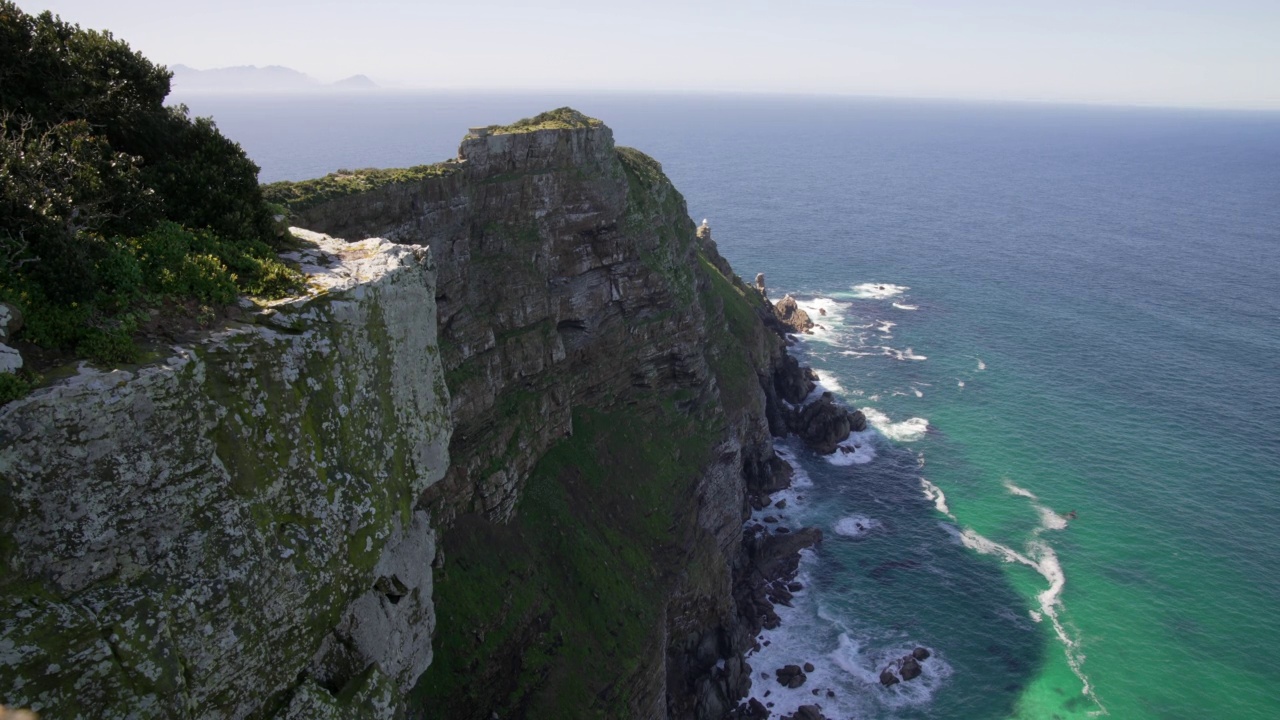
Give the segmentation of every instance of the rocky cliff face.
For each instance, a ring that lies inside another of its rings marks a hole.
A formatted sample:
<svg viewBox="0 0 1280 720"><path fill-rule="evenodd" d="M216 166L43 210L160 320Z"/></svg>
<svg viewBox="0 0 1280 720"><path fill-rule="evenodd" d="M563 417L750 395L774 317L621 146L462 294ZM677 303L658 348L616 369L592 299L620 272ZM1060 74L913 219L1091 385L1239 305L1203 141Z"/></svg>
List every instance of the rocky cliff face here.
<svg viewBox="0 0 1280 720"><path fill-rule="evenodd" d="M740 658L751 637L732 598L733 568L742 566L742 528L749 480L769 482L776 471L760 379L782 350L778 337L764 330L755 313L764 301L734 278L710 241L699 241L682 199L650 157L614 145L609 128L583 121L580 127L495 133L464 139L452 173L335 200L301 212L300 224L345 236L375 235L431 247L439 265L439 326L455 421L450 471L422 500L445 533L435 664L418 689L416 705L423 716L474 717L515 714L720 717L750 682Z"/></svg>
<svg viewBox="0 0 1280 720"><path fill-rule="evenodd" d="M705 229L696 232L681 198L653 159L614 144L610 130L598 122L564 110L548 120L469 134L454 162L390 175L384 185L350 174L290 186L298 224L341 238L385 237L344 246L319 235L307 264L322 292L271 309L133 372L86 372L0 410L0 494L19 511L0 520L0 550L9 572L0 583L0 686L15 687L0 702L58 708L52 716L399 717L725 717L752 682L744 655L785 587L775 582L819 532L778 535L743 525L751 507L788 482L786 467L773 453L771 435L797 432L820 448L858 419L833 403L805 409L812 377L786 354L776 308L735 276Z"/></svg>
<svg viewBox="0 0 1280 720"><path fill-rule="evenodd" d="M155 360L133 369L103 372L86 368L0 410L0 597L0 696L5 704L34 707L46 717L90 718L263 716L318 717L337 705L339 688L362 707L390 707L431 662L433 531L414 501L442 477L448 464L448 398L436 344L434 268L424 249L373 240L351 245L314 236L301 259L312 278L310 295L274 305L188 346L163 349Z"/></svg>

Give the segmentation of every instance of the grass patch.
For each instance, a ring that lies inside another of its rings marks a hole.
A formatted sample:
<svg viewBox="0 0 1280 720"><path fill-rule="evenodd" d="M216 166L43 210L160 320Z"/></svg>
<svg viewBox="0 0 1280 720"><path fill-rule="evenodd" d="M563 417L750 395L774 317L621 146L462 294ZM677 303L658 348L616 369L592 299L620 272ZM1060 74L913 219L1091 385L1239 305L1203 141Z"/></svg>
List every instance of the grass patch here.
<svg viewBox="0 0 1280 720"><path fill-rule="evenodd" d="M494 127L489 130L493 134L509 134L547 130L565 130L595 128L603 126L603 122L582 113L569 107L563 107L542 113L530 118L525 118L508 125Z"/></svg>
<svg viewBox="0 0 1280 720"><path fill-rule="evenodd" d="M460 171L460 166L450 161L396 169L380 169L370 168L354 170L343 169L319 178L296 182L280 181L263 186L263 194L267 202L286 208L295 214L337 198L368 192L390 185L415 183L432 178L445 177Z"/></svg>

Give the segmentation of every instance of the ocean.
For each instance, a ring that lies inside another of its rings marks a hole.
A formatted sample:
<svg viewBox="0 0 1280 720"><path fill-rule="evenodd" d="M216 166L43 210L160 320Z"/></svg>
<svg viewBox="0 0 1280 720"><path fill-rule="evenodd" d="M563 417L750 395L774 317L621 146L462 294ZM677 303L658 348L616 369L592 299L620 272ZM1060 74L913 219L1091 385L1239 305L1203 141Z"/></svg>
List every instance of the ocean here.
<svg viewBox="0 0 1280 720"><path fill-rule="evenodd" d="M308 178L341 168L403 166L451 158L467 126L507 122L566 104L606 121L619 141L655 156L684 195L695 220L708 219L722 253L745 278L764 271L773 299L791 292L821 326L795 348L837 396L866 412L874 429L849 439L852 452L820 457L787 440L778 447L798 470L785 507L756 513L787 524L821 526L827 539L801 562L802 589L753 658L755 695L779 714L816 701L830 718L1280 718L1280 215L1280 114L808 97L450 94L176 98L215 120L262 168L262 181ZM932 651L920 678L885 689L878 681L880 670L918 645ZM787 691L772 678L775 667L809 661L816 667L803 687Z"/></svg>

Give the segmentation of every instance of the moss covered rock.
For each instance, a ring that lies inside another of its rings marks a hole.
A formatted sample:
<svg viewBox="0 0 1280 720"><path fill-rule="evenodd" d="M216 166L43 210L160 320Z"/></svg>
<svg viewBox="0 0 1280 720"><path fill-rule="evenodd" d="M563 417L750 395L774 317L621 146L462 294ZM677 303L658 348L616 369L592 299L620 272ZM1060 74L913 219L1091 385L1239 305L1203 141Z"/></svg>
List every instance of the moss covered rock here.
<svg viewBox="0 0 1280 720"><path fill-rule="evenodd" d="M45 717L265 716L288 707L294 695L328 687L334 702L360 704L345 716L365 716L387 693L367 689L369 666L380 666L375 685L410 687L430 661L431 566L404 558L434 554L434 535L424 513L413 513L415 499L442 476L448 464L448 399L436 343L435 268L425 248L371 240L351 244L307 234L308 248L295 256L309 276L309 294L260 308L250 323L231 324L188 346L169 348L155 362L103 373L88 368L0 409L0 580L0 703L39 709ZM425 644L417 656L404 648Z"/></svg>

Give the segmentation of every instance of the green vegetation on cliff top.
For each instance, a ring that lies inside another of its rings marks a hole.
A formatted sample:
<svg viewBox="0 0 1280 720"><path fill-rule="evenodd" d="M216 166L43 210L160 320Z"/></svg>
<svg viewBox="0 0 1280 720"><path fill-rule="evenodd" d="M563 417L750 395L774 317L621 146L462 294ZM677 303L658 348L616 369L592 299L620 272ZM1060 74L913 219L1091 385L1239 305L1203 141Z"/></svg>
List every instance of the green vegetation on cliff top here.
<svg viewBox="0 0 1280 720"><path fill-rule="evenodd" d="M263 186L264 195L268 202L278 205L294 214L338 198L373 191L390 185L415 183L428 179L448 176L461 170L461 165L450 161L404 168L388 168L342 169L319 178L300 181L280 181ZM548 130L569 130L602 127L603 123L569 107L562 107L504 126L490 127L491 134L512 134Z"/></svg>
<svg viewBox="0 0 1280 720"><path fill-rule="evenodd" d="M54 356L85 356L109 365L135 360L134 334L172 316L181 323L214 316L216 307L233 301L237 293L280 295L300 286L302 276L280 263L274 250L280 236L257 182L257 167L206 118L191 119L185 107L165 108L171 75L106 32L83 30L48 13L30 16L8 0L0 0L0 298L21 310L25 325L11 341Z"/></svg>
<svg viewBox="0 0 1280 720"><path fill-rule="evenodd" d="M588 116L572 108L566 106L538 114L534 117L522 119L509 125L492 127L490 131L494 134L509 134L529 132L544 130L568 130L594 128L603 126L603 122L599 120Z"/></svg>
<svg viewBox="0 0 1280 720"><path fill-rule="evenodd" d="M415 183L426 179L446 176L458 171L460 166L452 162L444 162L397 169L383 169L371 168L352 170L342 169L322 177L303 181L280 181L263 186L263 192L267 201L284 207L296 213L337 198L372 191L389 185Z"/></svg>

